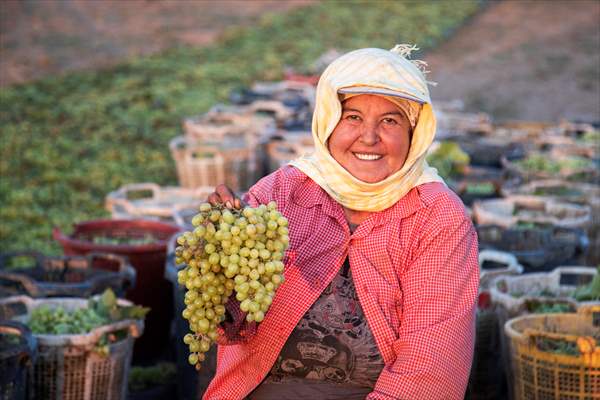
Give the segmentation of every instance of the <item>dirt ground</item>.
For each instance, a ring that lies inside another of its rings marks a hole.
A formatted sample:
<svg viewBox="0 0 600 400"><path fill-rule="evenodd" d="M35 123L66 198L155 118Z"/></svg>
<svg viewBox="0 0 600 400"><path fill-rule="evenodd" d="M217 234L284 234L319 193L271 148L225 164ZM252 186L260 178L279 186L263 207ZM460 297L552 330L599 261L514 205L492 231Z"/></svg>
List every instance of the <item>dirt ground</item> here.
<svg viewBox="0 0 600 400"><path fill-rule="evenodd" d="M133 0L0 0L0 86L32 80L46 76L70 71L108 66L133 56L151 54L172 46L183 45L200 46L210 44L228 27L253 24L266 12L282 12L308 4L315 0L187 0L183 1Z"/></svg>
<svg viewBox="0 0 600 400"><path fill-rule="evenodd" d="M557 121L562 118L595 122L600 122L600 0L506 0L489 2L486 8L472 19L444 44L422 56L430 64L430 79L439 83L431 90L434 100L462 99L467 110L489 112L495 120L520 119ZM235 25L250 25L267 12L281 12L308 4L315 0L225 0L213 1L101 0L1 0L0 5L0 85L4 86L68 71L106 66L137 55L153 53L175 45L206 45L212 43L225 28Z"/></svg>
<svg viewBox="0 0 600 400"><path fill-rule="evenodd" d="M543 1L520 1L513 0L492 3L458 31L450 40L423 57L429 63L431 80L438 82L438 86L432 89L432 98L437 99L462 99L468 110L489 112L495 120L516 119L557 121L562 118L592 122L600 122L600 1L595 0Z"/></svg>

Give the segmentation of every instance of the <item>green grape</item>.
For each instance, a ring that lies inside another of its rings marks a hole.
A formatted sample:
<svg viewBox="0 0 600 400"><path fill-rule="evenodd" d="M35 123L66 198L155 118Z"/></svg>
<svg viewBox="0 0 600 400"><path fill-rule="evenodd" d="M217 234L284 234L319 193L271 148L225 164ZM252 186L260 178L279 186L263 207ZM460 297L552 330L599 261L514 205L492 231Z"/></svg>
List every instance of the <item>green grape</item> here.
<svg viewBox="0 0 600 400"><path fill-rule="evenodd" d="M177 264L186 264L185 268L178 272L177 281L187 289L184 299L186 307L181 314L188 321L190 330L183 340L189 347L190 355L188 361L199 369L205 353L218 336L217 326L225 317L226 311L225 304L232 295L240 302L240 309L246 313L246 321L263 322L276 290L283 282L283 264L281 260L289 242L288 222L277 209L275 201L255 208L246 207L242 210L231 210L205 203L200 206L200 211L192 220L194 228L192 232L185 232L178 237L175 257ZM58 329L65 329L63 325L55 323Z"/></svg>

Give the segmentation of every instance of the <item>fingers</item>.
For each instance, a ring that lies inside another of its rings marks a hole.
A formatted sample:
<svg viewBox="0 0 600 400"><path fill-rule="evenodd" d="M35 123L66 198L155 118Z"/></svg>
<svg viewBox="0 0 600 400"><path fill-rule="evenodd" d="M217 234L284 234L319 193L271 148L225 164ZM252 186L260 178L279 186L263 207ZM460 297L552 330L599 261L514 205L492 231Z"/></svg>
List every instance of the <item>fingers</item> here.
<svg viewBox="0 0 600 400"><path fill-rule="evenodd" d="M209 195L207 199L209 203L213 205L213 206L221 204L230 209L234 208L241 209L244 205L240 198L237 197L233 191L224 184L219 184L221 185L216 186L215 191Z"/></svg>
<svg viewBox="0 0 600 400"><path fill-rule="evenodd" d="M226 186L221 184L215 187L215 191L208 196L208 202L214 206L221 204L224 204L228 208L233 208L236 198L234 192Z"/></svg>

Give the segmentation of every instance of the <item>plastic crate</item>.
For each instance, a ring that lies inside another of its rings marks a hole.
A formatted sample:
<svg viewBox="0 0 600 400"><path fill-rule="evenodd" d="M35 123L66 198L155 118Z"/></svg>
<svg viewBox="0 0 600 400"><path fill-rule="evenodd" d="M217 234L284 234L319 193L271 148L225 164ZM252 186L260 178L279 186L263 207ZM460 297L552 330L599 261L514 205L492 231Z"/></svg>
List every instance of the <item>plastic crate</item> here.
<svg viewBox="0 0 600 400"><path fill-rule="evenodd" d="M33 399L31 391L28 385L28 379L30 378L32 363L35 360L37 344L35 339L28 327L15 321L0 320L0 398L4 400L26 400Z"/></svg>
<svg viewBox="0 0 600 400"><path fill-rule="evenodd" d="M164 271L168 239L181 229L175 225L154 220L96 220L83 222L74 225L73 233L69 235L63 233L58 229L54 229L53 235L63 248L66 255L83 255L93 252L105 252L127 256L131 264L135 268L137 275L135 288L127 292L126 298L137 304L152 308L146 318L147 333L137 341L134 355L136 362L155 359L165 351L169 340L169 326L172 318L171 289L170 283L164 279ZM124 238L143 238L148 235L155 239L153 243L131 244L103 244L94 242L95 238L101 237Z"/></svg>
<svg viewBox="0 0 600 400"><path fill-rule="evenodd" d="M108 194L105 200L106 209L111 212L112 219L132 219L139 218L159 220L172 223L174 219L173 215L176 210L196 207L207 200L208 195L214 191L214 187L182 188L184 187L162 187L153 183L135 183L125 185L117 190Z"/></svg>
<svg viewBox="0 0 600 400"><path fill-rule="evenodd" d="M510 386L514 391L514 398L518 400L541 399L564 399L587 400L600 399L600 305L583 309L576 314L560 314L528 315L516 318L507 322L504 329L510 343L510 357L513 377ZM580 354L559 354L549 349L549 340L559 340L579 349ZM595 346L590 344L585 348L578 346L578 338L595 337Z"/></svg>
<svg viewBox="0 0 600 400"><path fill-rule="evenodd" d="M143 332L144 324L142 320L124 320L99 327L86 334L60 335L34 335L37 341L37 356L30 385L35 400L45 400L75 399L80 400L126 400L127 380L135 337L139 337ZM20 309L11 318L25 323L33 309L43 305L54 307L61 306L67 311L87 307L88 299L69 298L35 299L25 296L15 296L0 300L0 314L8 314ZM116 332L126 333L125 338L109 345L109 354L105 356L93 351L103 336ZM120 305L131 305L129 301L119 300Z"/></svg>
<svg viewBox="0 0 600 400"><path fill-rule="evenodd" d="M580 259L584 257L589 244L589 239L585 232L580 229L565 228L554 226L538 227L512 227L506 228L495 225L476 225L480 249L492 249L504 251L515 255L524 268L524 272L534 272L548 270L562 264L578 264Z"/></svg>
<svg viewBox="0 0 600 400"><path fill-rule="evenodd" d="M185 289L177 283L177 272L185 266L175 264L175 254L176 240L178 235L174 235L169 242L167 261L165 271L165 276L172 284L173 291L174 317L172 328L172 334L176 342L175 347L177 366L177 387L179 400L195 400L201 397L216 372L216 346L212 346L210 350L206 353L206 359L202 363L202 368L199 373L188 362L189 351L188 346L183 343L183 337L190 332L188 322L182 317L182 313L185 307L184 301Z"/></svg>
<svg viewBox="0 0 600 400"><path fill-rule="evenodd" d="M47 297L86 297L103 292L106 288L110 288L119 296L123 296L125 292L135 286L136 272L125 257L107 253L91 253L86 256L73 256L51 257L32 251L0 253L0 285L5 295L17 295L21 294L36 298ZM33 265L18 269L10 268L12 259L23 258L33 260Z"/></svg>
<svg viewBox="0 0 600 400"><path fill-rule="evenodd" d="M569 228L586 228L591 224L592 218L591 208L587 206L549 200L533 196L527 197L520 196L501 199L493 199L474 201L472 209L475 222L481 225L497 225L507 228L521 223L530 224L551 225Z"/></svg>
<svg viewBox="0 0 600 400"><path fill-rule="evenodd" d="M503 276L495 278L490 285L489 291L493 309L501 330L509 319L529 314L532 306L547 304L551 305L560 304L571 312L575 311L579 308L596 303L578 302L570 296L577 287L589 283L597 272L595 268L571 266L556 267L552 272L538 273L531 273L518 276ZM502 351L496 370L500 371L507 376L510 382L511 376L509 358L509 346L503 335L499 344Z"/></svg>

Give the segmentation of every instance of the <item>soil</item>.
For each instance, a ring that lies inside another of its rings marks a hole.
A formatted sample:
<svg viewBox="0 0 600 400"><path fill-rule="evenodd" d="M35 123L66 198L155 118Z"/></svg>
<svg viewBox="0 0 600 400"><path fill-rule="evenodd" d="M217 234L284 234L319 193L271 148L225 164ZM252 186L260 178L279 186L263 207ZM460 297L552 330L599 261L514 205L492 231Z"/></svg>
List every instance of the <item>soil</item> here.
<svg viewBox="0 0 600 400"><path fill-rule="evenodd" d="M495 121L510 119L557 121L562 118L598 123L600 119L600 1L594 0L506 0L488 2L485 8L460 29L445 43L422 56L430 65L429 79L439 83L432 91L433 100L461 99L467 111L489 112ZM207 45L213 43L227 27L254 24L265 12L282 12L309 4L315 0L227 0L213 1L101 0L3 0L0 4L0 86L37 79L49 75L75 70L104 67L134 56L149 54L177 45Z"/></svg>
<svg viewBox="0 0 600 400"><path fill-rule="evenodd" d="M225 29L235 26L246 26L255 23L266 13L283 12L309 4L315 0L197 0L191 1L119 0L1 0L0 5L0 86L29 81L70 71L105 67L135 56L152 54L173 46L184 45L201 46L213 43Z"/></svg>
<svg viewBox="0 0 600 400"><path fill-rule="evenodd" d="M547 1L512 1L492 2L460 29L445 43L422 57L429 63L431 74L427 77L439 85L431 89L433 100L462 99L467 110L489 112L495 120L518 119L548 121L557 121L562 118L599 123L600 119L600 1L591 0Z"/></svg>

